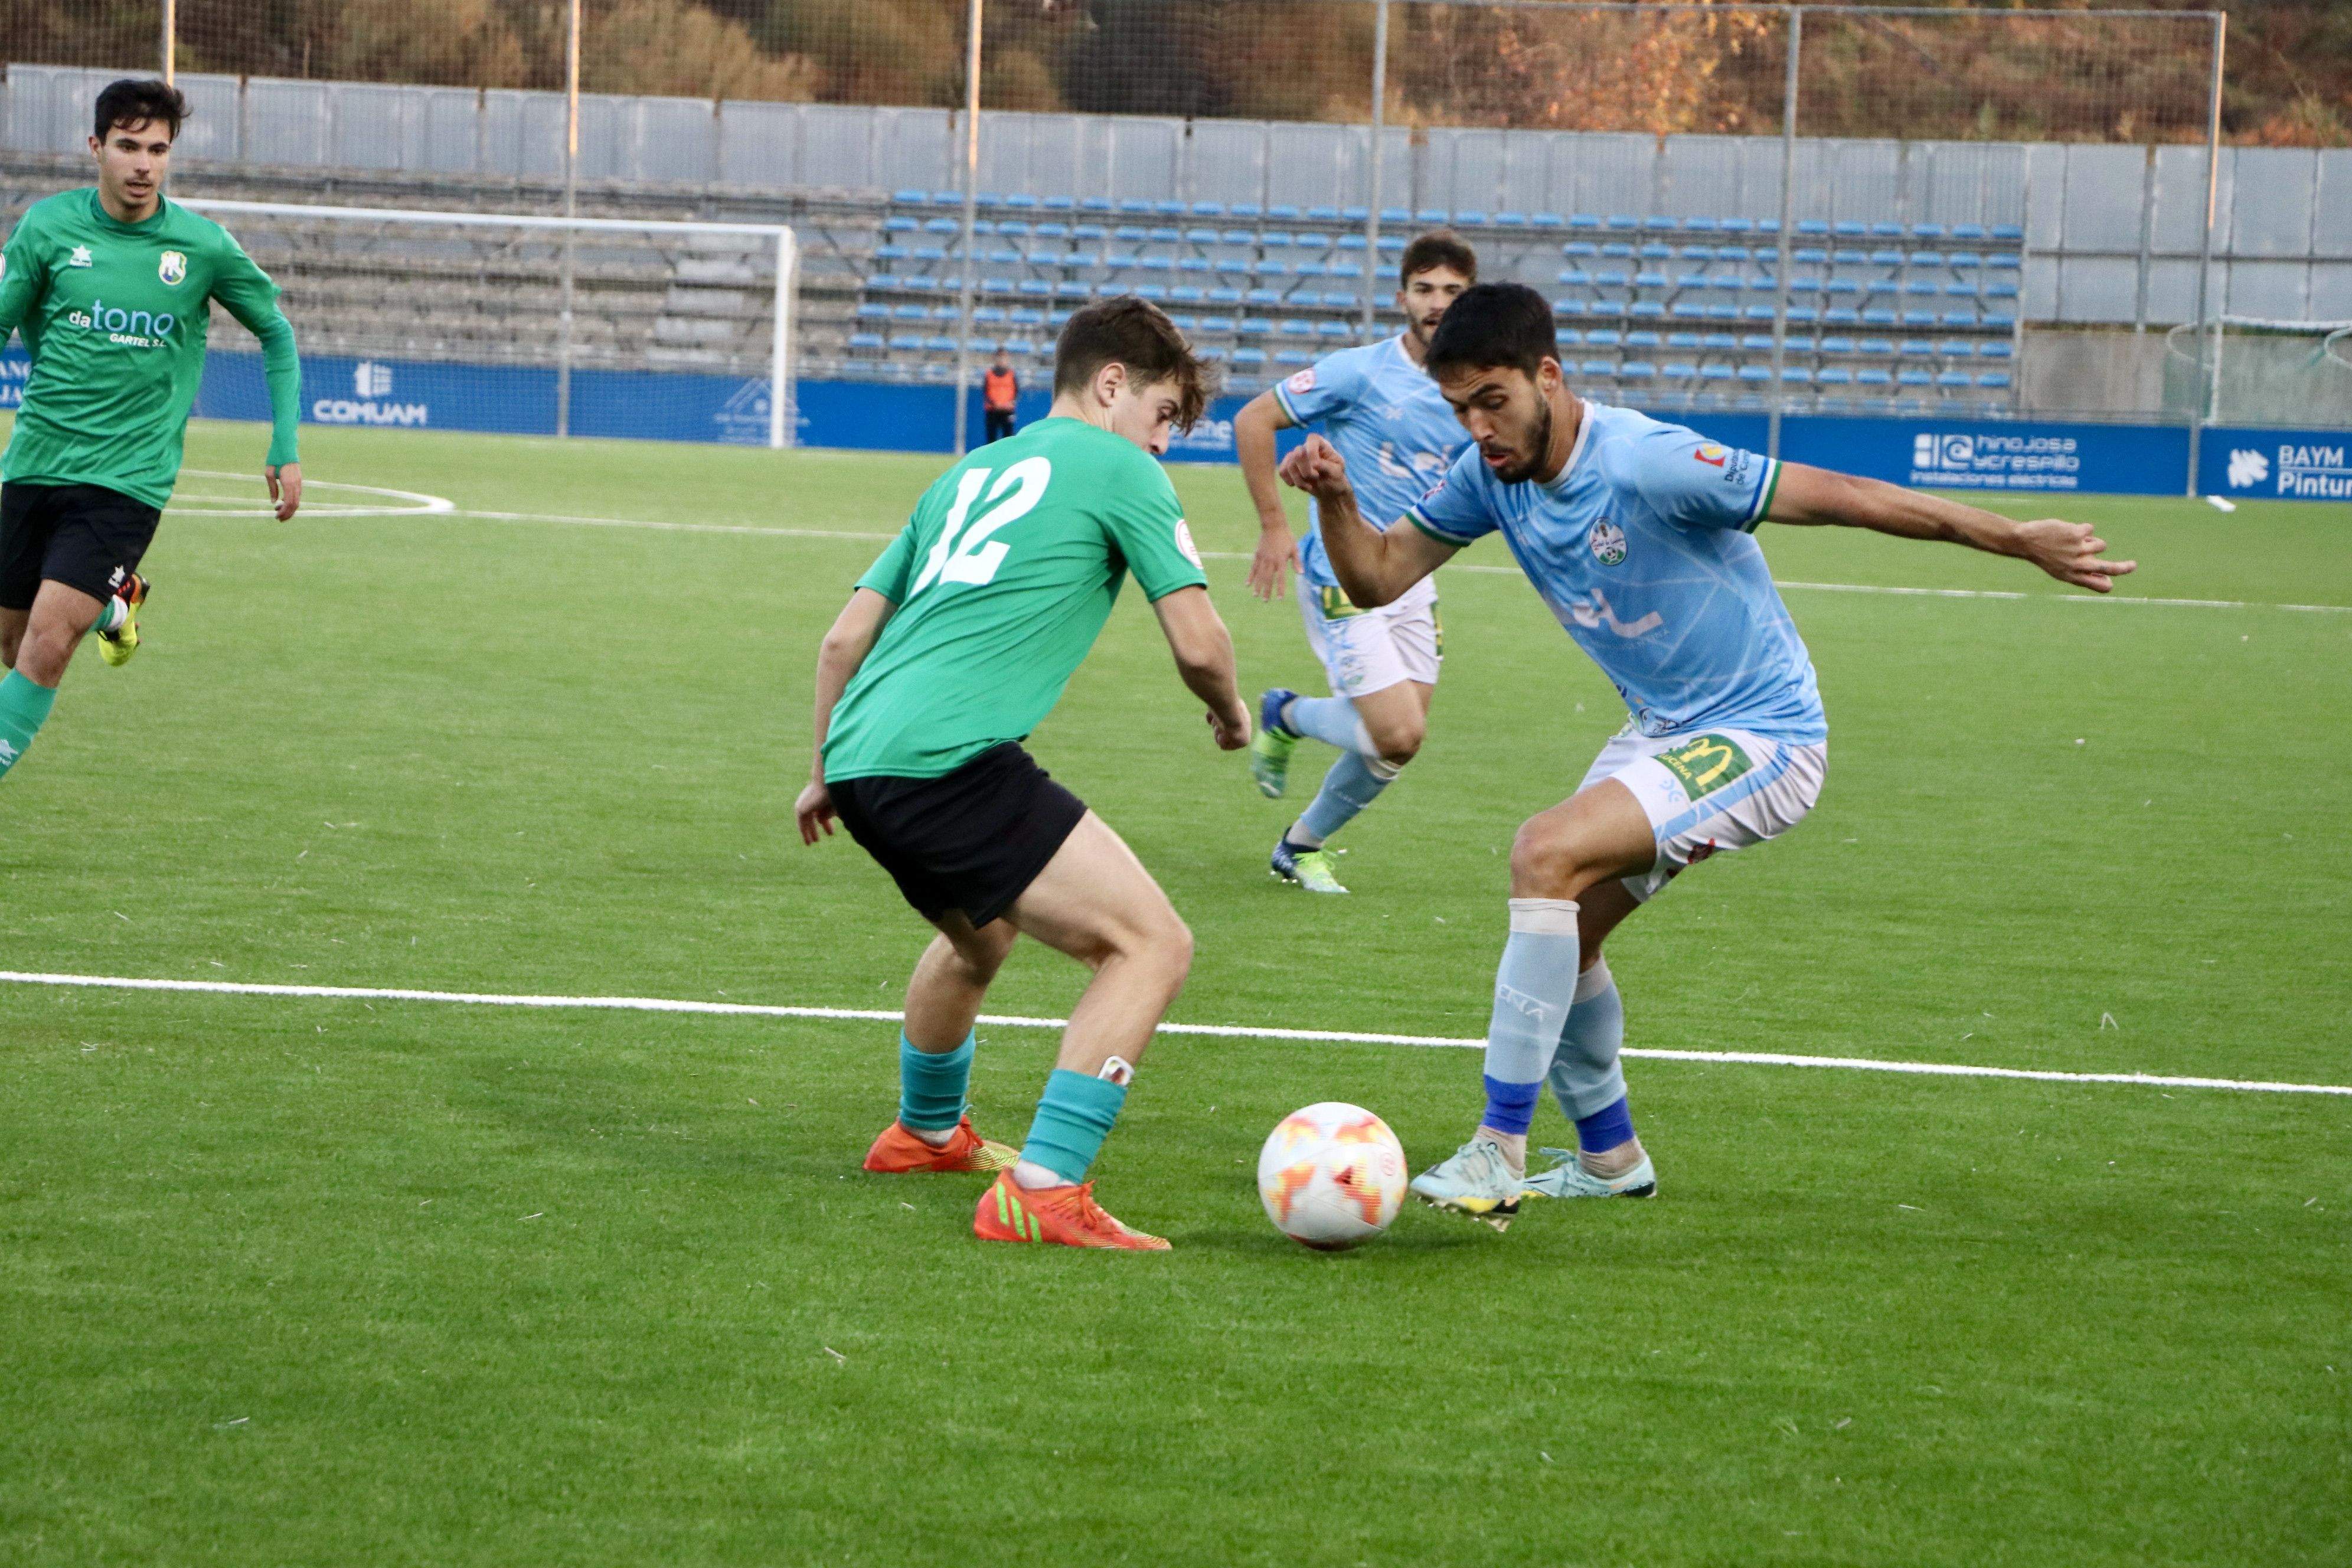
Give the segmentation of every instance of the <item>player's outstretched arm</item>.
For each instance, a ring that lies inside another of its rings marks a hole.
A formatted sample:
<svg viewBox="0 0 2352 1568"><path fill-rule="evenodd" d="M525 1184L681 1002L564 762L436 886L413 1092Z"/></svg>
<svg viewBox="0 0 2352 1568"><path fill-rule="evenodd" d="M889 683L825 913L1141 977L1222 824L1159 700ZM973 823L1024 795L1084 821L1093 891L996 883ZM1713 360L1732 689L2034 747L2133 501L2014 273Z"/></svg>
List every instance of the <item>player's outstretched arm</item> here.
<svg viewBox="0 0 2352 1568"><path fill-rule="evenodd" d="M832 713L842 694L872 649L896 606L887 596L862 586L854 591L849 601L821 641L815 677L811 778L795 801L794 815L803 844L814 844L834 831L835 807L824 781L823 753Z"/></svg>
<svg viewBox="0 0 2352 1568"><path fill-rule="evenodd" d="M1313 496L1318 503L1320 535L1335 575L1352 604L1366 610L1387 605L1443 565L1460 547L1438 541L1419 528L1399 525L1382 532L1363 521L1340 455L1320 436L1312 435L1280 465L1282 480Z"/></svg>
<svg viewBox="0 0 2352 1568"><path fill-rule="evenodd" d="M1276 468L1276 433L1295 423L1271 391L1258 394L1235 416L1234 428L1236 454L1261 524L1261 534L1248 572L1248 587L1263 601L1281 597L1286 575L1300 569L1298 552L1284 507Z"/></svg>
<svg viewBox="0 0 2352 1568"><path fill-rule="evenodd" d="M1185 686L1207 706L1207 720L1220 749L1231 751L1246 746L1251 740L1251 719L1238 693L1234 650L1230 636L1203 587L1186 586L1162 595L1152 605Z"/></svg>
<svg viewBox="0 0 2352 1568"><path fill-rule="evenodd" d="M2030 562L2057 580L2100 593L2110 592L2113 578L2136 571L2136 562L2105 560L2106 544L2091 526L2053 518L2020 521L1927 493L1801 464L1783 463L1766 516L1769 521L1799 525L1832 524L1861 527L1903 538L1948 542Z"/></svg>
<svg viewBox="0 0 2352 1568"><path fill-rule="evenodd" d="M263 353L264 377L272 410L272 433L263 475L278 521L289 521L300 505L302 479L299 460L299 366L294 331L278 305L278 286L225 234L225 253L217 258L213 296L258 340Z"/></svg>

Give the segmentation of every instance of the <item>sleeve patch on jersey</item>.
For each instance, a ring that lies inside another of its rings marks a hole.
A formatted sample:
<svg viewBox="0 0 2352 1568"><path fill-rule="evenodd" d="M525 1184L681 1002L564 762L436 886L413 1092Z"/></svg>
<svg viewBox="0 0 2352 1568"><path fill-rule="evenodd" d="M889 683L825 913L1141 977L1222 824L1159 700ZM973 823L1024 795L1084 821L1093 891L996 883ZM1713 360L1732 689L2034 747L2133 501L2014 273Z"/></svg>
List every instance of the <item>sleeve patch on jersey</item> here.
<svg viewBox="0 0 2352 1568"><path fill-rule="evenodd" d="M1696 461L1720 468L1726 466L1728 455L1727 449L1718 444L1706 443L1694 449L1692 456Z"/></svg>
<svg viewBox="0 0 2352 1568"><path fill-rule="evenodd" d="M1198 551L1187 521L1180 517L1174 526L1174 535L1176 543L1180 551L1195 568L1204 570L1202 558Z"/></svg>
<svg viewBox="0 0 2352 1568"><path fill-rule="evenodd" d="M1303 395L1312 390L1318 383L1314 367L1310 366L1296 373L1286 380L1285 385L1289 392L1297 395Z"/></svg>

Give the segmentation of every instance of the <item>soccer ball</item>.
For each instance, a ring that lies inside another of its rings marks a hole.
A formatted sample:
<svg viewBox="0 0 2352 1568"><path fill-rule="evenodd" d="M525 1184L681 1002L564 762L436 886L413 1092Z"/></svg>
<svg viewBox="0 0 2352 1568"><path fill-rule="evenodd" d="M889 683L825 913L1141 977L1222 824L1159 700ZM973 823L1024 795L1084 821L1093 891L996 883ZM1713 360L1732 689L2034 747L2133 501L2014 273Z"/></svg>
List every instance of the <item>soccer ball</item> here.
<svg viewBox="0 0 2352 1568"><path fill-rule="evenodd" d="M1345 1249L1382 1232L1394 1220L1405 1192L1406 1168L1402 1146L1387 1124L1372 1112L1346 1102L1318 1102L1290 1114L1275 1128L1263 1146L1257 1173L1261 1199L1270 1220L1282 1233L1307 1247L1326 1250Z"/></svg>

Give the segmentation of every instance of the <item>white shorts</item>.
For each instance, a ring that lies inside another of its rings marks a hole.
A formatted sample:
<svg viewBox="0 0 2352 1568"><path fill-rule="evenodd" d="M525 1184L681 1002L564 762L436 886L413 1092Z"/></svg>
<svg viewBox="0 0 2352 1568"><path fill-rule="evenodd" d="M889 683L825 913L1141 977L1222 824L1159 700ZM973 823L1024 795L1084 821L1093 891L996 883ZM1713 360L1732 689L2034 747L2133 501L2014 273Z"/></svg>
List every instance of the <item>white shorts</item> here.
<svg viewBox="0 0 2352 1568"><path fill-rule="evenodd" d="M1310 645L1325 668L1331 693L1352 700L1408 680L1434 685L1442 661L1442 634L1433 582L1424 580L1391 605L1370 610L1356 609L1337 588L1319 588L1302 576L1297 582L1297 596Z"/></svg>
<svg viewBox="0 0 2352 1568"><path fill-rule="evenodd" d="M1719 853L1775 838L1802 820L1819 798L1826 775L1826 743L1786 743L1738 729L1719 729L1647 738L1629 729L1614 735L1588 771L1579 791L1612 777L1630 788L1649 817L1656 839L1656 861L1648 871L1622 879L1635 900L1645 902L1688 866Z"/></svg>

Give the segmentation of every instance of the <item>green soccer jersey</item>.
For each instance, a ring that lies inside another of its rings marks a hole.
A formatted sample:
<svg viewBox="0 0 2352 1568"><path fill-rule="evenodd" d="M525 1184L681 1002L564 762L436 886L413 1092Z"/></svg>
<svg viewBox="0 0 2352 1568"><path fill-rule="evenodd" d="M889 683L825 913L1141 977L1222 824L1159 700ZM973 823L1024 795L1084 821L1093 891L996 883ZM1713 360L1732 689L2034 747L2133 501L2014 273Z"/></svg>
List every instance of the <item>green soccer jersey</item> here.
<svg viewBox="0 0 2352 1568"><path fill-rule="evenodd" d="M167 504L179 470L185 424L204 370L211 300L215 299L261 342L274 426L267 463L296 462L299 374L292 330L277 306L277 286L220 226L167 200L142 223L123 224L106 214L93 187L47 197L26 211L0 255L0 343L20 327L31 357L31 370L0 473L7 480L103 486L159 508Z"/></svg>
<svg viewBox="0 0 2352 1568"><path fill-rule="evenodd" d="M975 451L947 471L924 495L908 525L858 583L898 606L834 711L823 755L828 781L877 775L925 778L943 775L996 744L1024 738L1048 714L1097 637L1129 569L1150 599L1206 583L1172 486L1158 462L1135 444L1081 420L1056 416Z"/></svg>

